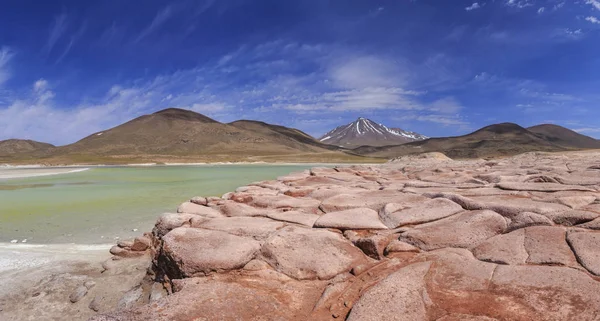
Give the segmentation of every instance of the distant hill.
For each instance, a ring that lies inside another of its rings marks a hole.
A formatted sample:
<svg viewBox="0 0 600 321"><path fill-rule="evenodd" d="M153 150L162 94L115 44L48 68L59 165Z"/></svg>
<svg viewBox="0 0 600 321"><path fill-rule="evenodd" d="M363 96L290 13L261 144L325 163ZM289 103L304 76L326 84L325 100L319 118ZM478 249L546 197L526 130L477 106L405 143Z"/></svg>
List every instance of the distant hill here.
<svg viewBox="0 0 600 321"><path fill-rule="evenodd" d="M600 148L600 141L590 137L578 133L564 127L552 124L543 124L527 128L528 130L549 141L557 145L569 148Z"/></svg>
<svg viewBox="0 0 600 321"><path fill-rule="evenodd" d="M51 149L55 148L55 146L51 144L30 140L13 139L0 141L0 156L8 156L14 154L23 153L40 152L47 151Z"/></svg>
<svg viewBox="0 0 600 321"><path fill-rule="evenodd" d="M352 154L345 154L341 148L321 143L308 135L298 130L255 121L241 121L225 124L195 112L181 109L169 108L152 114L141 116L116 127L92 134L72 144L54 148L42 161L46 163L130 163L134 162L245 161L344 161L351 160L360 162L363 158Z"/></svg>
<svg viewBox="0 0 600 321"><path fill-rule="evenodd" d="M389 128L384 125L380 124L368 119L362 117L351 123L340 126L323 135L319 140L323 143L349 148L353 148L366 145L369 146L376 146L397 145L429 138L417 133L403 130L399 128Z"/></svg>
<svg viewBox="0 0 600 321"><path fill-rule="evenodd" d="M592 138L578 134L562 127L545 125L535 126L530 130L513 123L503 123L487 126L467 135L455 137L435 138L394 146L370 147L365 146L352 150L358 154L373 157L382 157L389 158L406 155L427 152L441 152L452 158L466 158L489 157L513 155L531 151L559 151L574 150L586 148L600 148L589 140L597 141Z"/></svg>

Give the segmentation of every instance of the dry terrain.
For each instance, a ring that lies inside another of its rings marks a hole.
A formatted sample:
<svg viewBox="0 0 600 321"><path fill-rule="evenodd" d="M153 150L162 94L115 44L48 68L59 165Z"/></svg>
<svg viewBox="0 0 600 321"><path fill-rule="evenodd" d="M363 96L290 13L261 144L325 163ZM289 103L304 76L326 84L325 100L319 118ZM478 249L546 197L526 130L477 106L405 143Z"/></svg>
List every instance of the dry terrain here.
<svg viewBox="0 0 600 321"><path fill-rule="evenodd" d="M600 308L600 151L561 153L529 153L497 160L452 160L439 153L402 157L384 165L319 168L241 187L220 197L196 197L182 204L175 213L163 214L152 231L131 242L121 242L110 250L118 258L150 254L153 263L145 279L124 295L135 302L129 308L121 305L112 312L97 315L90 320L480 320L597 320ZM93 298L87 296L81 306L87 305ZM138 289L153 289L147 293Z"/></svg>

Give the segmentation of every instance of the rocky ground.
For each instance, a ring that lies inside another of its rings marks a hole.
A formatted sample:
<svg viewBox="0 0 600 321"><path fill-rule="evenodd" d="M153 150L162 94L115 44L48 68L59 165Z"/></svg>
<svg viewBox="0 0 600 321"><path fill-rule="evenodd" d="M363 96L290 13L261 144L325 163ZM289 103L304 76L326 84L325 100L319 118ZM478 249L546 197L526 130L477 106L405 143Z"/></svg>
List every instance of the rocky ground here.
<svg viewBox="0 0 600 321"><path fill-rule="evenodd" d="M139 256L150 252L152 266L145 280L136 287L147 289L130 307L121 306L119 310L94 316L91 320L349 320L598 320L600 313L600 166L600 152L580 152L564 154L529 153L500 160L453 161L438 153L397 159L385 165L319 168L241 187L221 198L197 197L181 205L175 213L163 214L151 234L114 247L110 252L121 257ZM163 289L170 294L162 297Z"/></svg>

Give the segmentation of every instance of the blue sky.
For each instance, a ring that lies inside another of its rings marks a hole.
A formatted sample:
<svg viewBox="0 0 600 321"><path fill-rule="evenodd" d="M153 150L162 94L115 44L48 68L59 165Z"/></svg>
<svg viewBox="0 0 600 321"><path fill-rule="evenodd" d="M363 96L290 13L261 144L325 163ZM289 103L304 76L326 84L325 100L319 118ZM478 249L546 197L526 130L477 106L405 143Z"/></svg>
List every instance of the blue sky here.
<svg viewBox="0 0 600 321"><path fill-rule="evenodd" d="M600 0L483 0L479 1L413 0L323 0L283 1L279 0L121 1L54 1L4 0L0 12L0 139L27 138L63 145L141 115L169 107L189 108L224 122L240 119L253 119L295 127L317 136L360 116L430 136L462 135L489 124L508 121L527 126L542 123L556 123L600 139Z"/></svg>

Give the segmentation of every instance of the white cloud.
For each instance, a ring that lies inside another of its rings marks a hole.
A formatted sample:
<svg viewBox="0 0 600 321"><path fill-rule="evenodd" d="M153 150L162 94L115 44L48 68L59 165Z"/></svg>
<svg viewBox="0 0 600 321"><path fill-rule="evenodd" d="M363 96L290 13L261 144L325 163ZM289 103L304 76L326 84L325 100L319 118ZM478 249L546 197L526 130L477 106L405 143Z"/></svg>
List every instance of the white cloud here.
<svg viewBox="0 0 600 321"><path fill-rule="evenodd" d="M6 47L2 47L1 49L0 47L0 86L1 86L11 77L11 73L8 69L8 64L14 55L14 54L10 49Z"/></svg>
<svg viewBox="0 0 600 321"><path fill-rule="evenodd" d="M579 128L573 130L580 133L600 133L600 128L586 127L584 128Z"/></svg>
<svg viewBox="0 0 600 321"><path fill-rule="evenodd" d="M46 90L48 86L48 82L44 79L40 79L35 82L33 88L35 93L36 92L40 92Z"/></svg>
<svg viewBox="0 0 600 321"><path fill-rule="evenodd" d="M53 48L56 43L66 30L67 26L67 15L68 14L64 13L55 17L53 25L50 31L49 37L45 46L46 53L49 53Z"/></svg>
<svg viewBox="0 0 600 321"><path fill-rule="evenodd" d="M585 0L586 4L592 5L595 9L600 10L600 1L598 0Z"/></svg>
<svg viewBox="0 0 600 321"><path fill-rule="evenodd" d="M533 2L530 0L507 0L505 4L506 6L518 8L520 9L528 7L533 6Z"/></svg>
<svg viewBox="0 0 600 321"><path fill-rule="evenodd" d="M585 20L590 22L594 24L600 24L600 19L596 18L598 17L593 16L589 16L585 18Z"/></svg>
<svg viewBox="0 0 600 321"><path fill-rule="evenodd" d="M166 6L158 11L152 22L144 29L141 32L135 40L136 43L142 40L163 25L173 14L173 10L171 6Z"/></svg>
<svg viewBox="0 0 600 321"><path fill-rule="evenodd" d="M476 2L471 5L467 7L465 7L466 12L467 11L470 11L481 8L480 4L477 2Z"/></svg>
<svg viewBox="0 0 600 321"><path fill-rule="evenodd" d="M563 2L561 2L553 6L553 10L555 11L561 9L563 6L564 8L565 2L564 0Z"/></svg>
<svg viewBox="0 0 600 321"><path fill-rule="evenodd" d="M545 11L545 7L540 7L537 12L539 14L543 14Z"/></svg>
<svg viewBox="0 0 600 321"><path fill-rule="evenodd" d="M179 108L189 109L199 113L206 114L215 114L224 112L228 111L232 108L231 107L223 103L213 103L203 104L195 103L190 106L180 107Z"/></svg>

